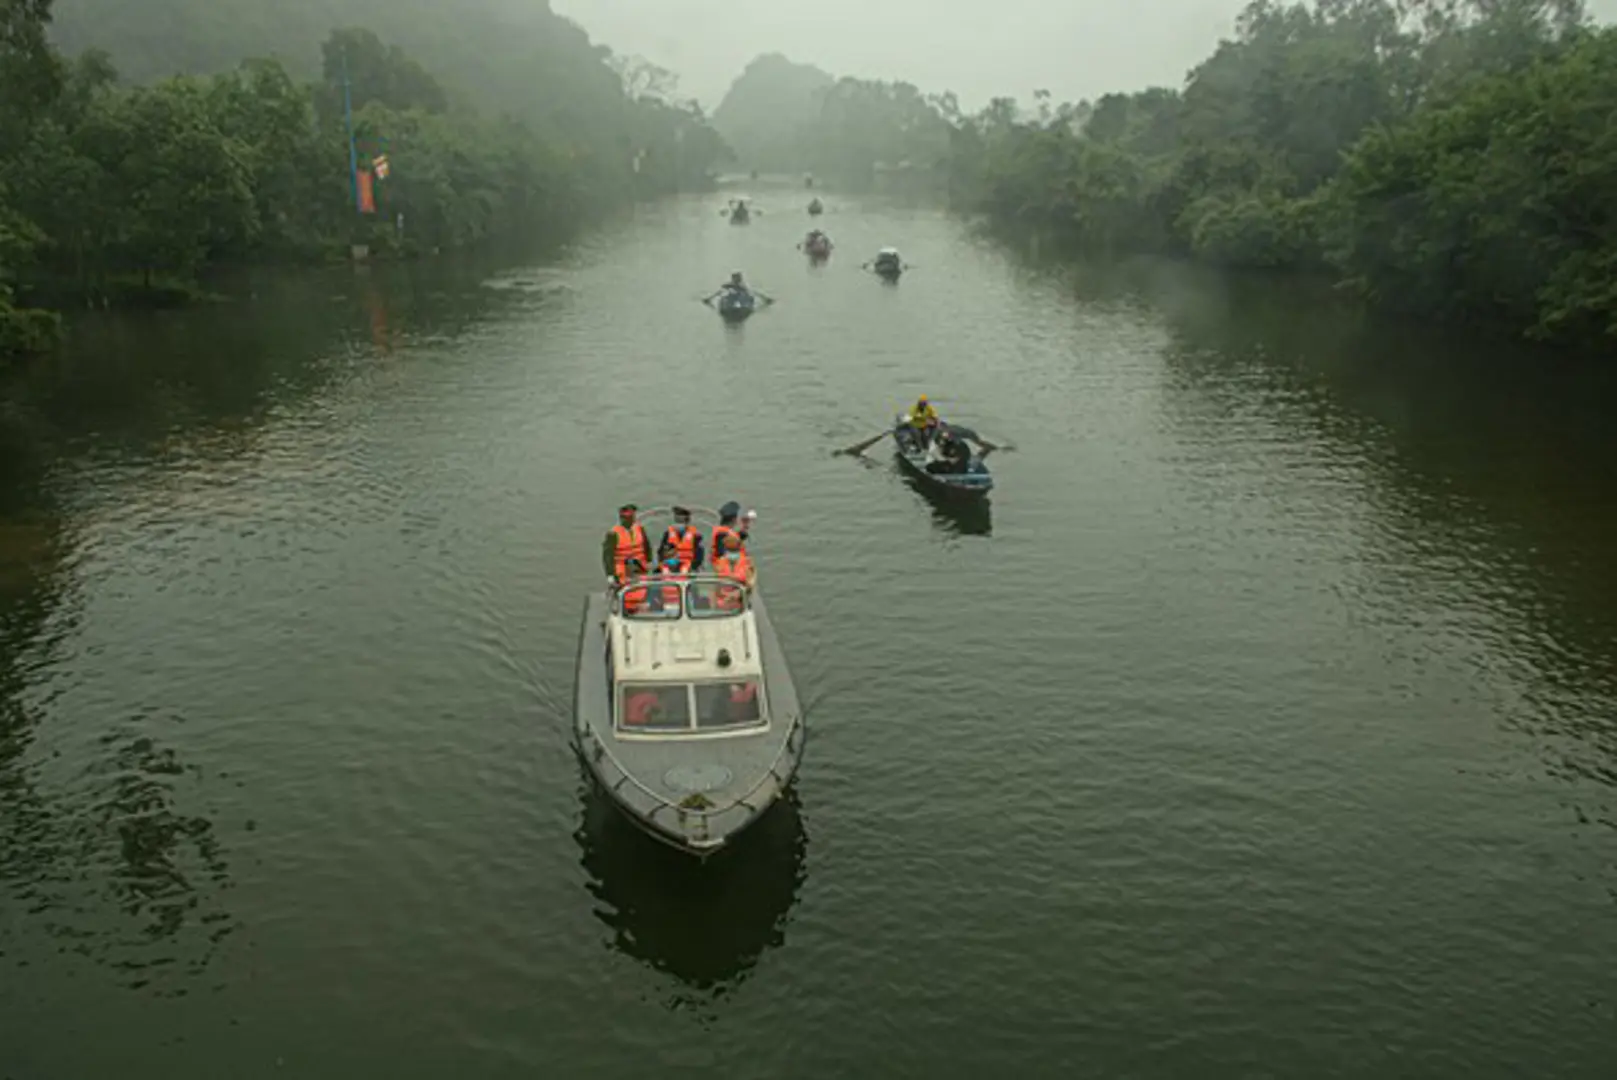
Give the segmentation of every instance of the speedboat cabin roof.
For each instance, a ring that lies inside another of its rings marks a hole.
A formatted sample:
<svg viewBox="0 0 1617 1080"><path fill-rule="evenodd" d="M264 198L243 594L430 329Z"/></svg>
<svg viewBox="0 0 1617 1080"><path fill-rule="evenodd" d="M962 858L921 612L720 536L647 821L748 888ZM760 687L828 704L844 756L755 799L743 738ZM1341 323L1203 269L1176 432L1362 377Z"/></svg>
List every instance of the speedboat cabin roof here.
<svg viewBox="0 0 1617 1080"><path fill-rule="evenodd" d="M768 724L763 663L757 625L751 607L751 590L741 583L715 575L693 575L688 578L651 578L616 587L612 596L607 627L613 663L615 732L621 737L737 733Z"/></svg>
<svg viewBox="0 0 1617 1080"><path fill-rule="evenodd" d="M609 614L608 627L618 680L699 677L719 678L762 672L755 625L750 609L750 590L741 583L715 575L693 575L686 578L647 578L614 588Z"/></svg>

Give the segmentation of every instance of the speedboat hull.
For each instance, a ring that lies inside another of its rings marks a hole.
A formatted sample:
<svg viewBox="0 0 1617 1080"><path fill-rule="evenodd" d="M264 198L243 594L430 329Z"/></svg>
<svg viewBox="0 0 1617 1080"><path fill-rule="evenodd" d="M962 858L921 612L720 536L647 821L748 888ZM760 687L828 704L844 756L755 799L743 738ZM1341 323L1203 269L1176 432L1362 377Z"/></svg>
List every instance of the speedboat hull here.
<svg viewBox="0 0 1617 1080"><path fill-rule="evenodd" d="M923 450L917 449L895 429L893 436L896 454L901 465L921 482L934 491L953 493L971 497L981 497L993 490L994 481L981 457L973 454L965 473L944 473L928 471L929 455Z"/></svg>
<svg viewBox="0 0 1617 1080"><path fill-rule="evenodd" d="M592 595L586 602L582 618L574 708L574 746L583 763L603 792L631 822L659 841L703 859L716 854L768 812L793 783L804 751L808 731L781 646L757 593L750 600L771 720L764 730L735 737L652 742L618 739L613 720L613 684L608 645L608 603L605 595Z"/></svg>

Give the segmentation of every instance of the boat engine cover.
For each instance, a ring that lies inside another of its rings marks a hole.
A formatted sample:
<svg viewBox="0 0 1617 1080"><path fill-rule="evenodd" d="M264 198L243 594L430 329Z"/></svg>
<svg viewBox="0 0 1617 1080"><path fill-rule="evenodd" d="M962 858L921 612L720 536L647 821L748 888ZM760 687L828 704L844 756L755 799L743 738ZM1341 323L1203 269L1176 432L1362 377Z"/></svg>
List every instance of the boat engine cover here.
<svg viewBox="0 0 1617 1080"><path fill-rule="evenodd" d="M709 765L677 766L668 770L663 777L664 782L672 789L689 792L707 792L727 786L733 778L732 770L722 765L708 764Z"/></svg>

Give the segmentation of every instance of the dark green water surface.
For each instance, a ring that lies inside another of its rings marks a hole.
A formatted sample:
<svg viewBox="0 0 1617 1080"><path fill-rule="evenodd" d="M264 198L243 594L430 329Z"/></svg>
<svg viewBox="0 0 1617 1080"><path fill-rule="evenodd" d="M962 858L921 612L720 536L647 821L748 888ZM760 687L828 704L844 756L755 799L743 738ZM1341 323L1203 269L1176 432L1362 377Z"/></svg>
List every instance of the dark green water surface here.
<svg viewBox="0 0 1617 1080"><path fill-rule="evenodd" d="M798 192L764 193L753 226L727 226L712 198L645 209L547 264L501 269L449 262L265 280L254 300L202 311L82 322L67 355L0 380L0 1076L9 1080L422 1077L1406 1077L1610 1079L1617 1052L1617 379L1552 358L1500 354L1415 327L1363 325L1277 284L1224 284L1163 272L1033 270L940 214L830 202L831 263L812 270L792 247L807 226ZM616 504L733 498L759 509L756 556L814 728L795 797L726 858L701 869L644 841L585 785L567 739L579 611ZM835 456L919 392L1017 451L991 457L1001 487L978 513L929 502L877 446L868 463ZM781 303L734 330L692 300L739 267ZM918 266L892 289L855 267L886 242Z"/></svg>

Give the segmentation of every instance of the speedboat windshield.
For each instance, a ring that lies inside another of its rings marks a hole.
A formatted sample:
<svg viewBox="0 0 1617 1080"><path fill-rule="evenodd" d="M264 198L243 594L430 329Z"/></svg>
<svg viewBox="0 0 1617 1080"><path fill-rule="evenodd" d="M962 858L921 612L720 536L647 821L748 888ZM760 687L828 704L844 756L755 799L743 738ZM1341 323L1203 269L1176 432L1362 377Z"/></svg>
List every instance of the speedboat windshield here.
<svg viewBox="0 0 1617 1080"><path fill-rule="evenodd" d="M693 619L725 618L742 614L747 608L747 590L742 584L722 579L702 579L686 582L680 579L653 578L632 583L618 590L615 612L624 618L636 621L656 621L677 620L683 616Z"/></svg>
<svg viewBox="0 0 1617 1080"><path fill-rule="evenodd" d="M668 736L741 731L766 725L761 681L757 677L747 676L730 680L688 683L628 683L619 688L617 731L627 735Z"/></svg>

